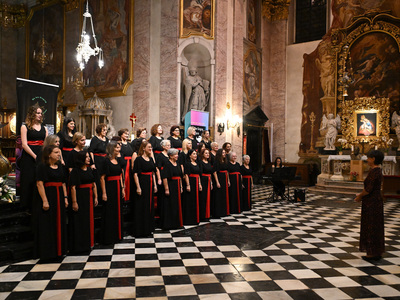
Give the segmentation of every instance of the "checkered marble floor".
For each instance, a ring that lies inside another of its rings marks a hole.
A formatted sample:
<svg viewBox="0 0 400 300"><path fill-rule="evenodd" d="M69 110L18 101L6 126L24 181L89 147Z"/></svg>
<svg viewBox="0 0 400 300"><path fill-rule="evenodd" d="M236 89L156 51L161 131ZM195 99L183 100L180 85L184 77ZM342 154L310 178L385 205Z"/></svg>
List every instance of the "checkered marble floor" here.
<svg viewBox="0 0 400 300"><path fill-rule="evenodd" d="M227 225L226 235L230 235L229 228L246 227L254 231L261 228L271 235L284 231L286 237L262 249L240 248L236 245L222 245L214 238L199 240L186 235L176 236L179 231L164 232L157 230L152 238L135 239L129 236L113 247L96 246L90 255L67 256L58 262L43 264L36 260L26 261L12 265L0 267L0 299L213 299L400 299L400 203L390 199L385 205L385 224L386 252L382 260L370 263L362 260L358 247L360 206L349 199L342 199L331 196L307 194L306 203L266 202L271 188L257 185L254 190L254 207L252 211L219 219L214 219L209 222ZM208 222L198 226L211 226Z"/></svg>

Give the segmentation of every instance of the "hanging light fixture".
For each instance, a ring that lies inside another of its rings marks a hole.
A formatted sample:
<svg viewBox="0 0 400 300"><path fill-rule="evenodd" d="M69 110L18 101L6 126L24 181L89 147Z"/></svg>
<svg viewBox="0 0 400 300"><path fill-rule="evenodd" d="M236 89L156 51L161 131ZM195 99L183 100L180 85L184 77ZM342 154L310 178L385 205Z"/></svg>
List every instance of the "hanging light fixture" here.
<svg viewBox="0 0 400 300"><path fill-rule="evenodd" d="M37 52L34 49L33 53L33 59L37 61L40 65L42 69L44 69L46 65L50 63L51 60L52 62L53 57L53 53L49 44L46 40L45 37L45 27L44 18L45 8L43 8L42 17L43 18L42 29L43 29L42 38L39 44L39 48Z"/></svg>
<svg viewBox="0 0 400 300"><path fill-rule="evenodd" d="M98 64L100 69L104 66L103 53L102 49L97 45L97 41L96 36L94 31L93 20L88 8L88 2L87 0L86 10L82 17L84 17L83 21L81 37L80 42L76 48L77 52L77 60L82 71L85 67L91 56L99 56ZM90 19L91 28L94 41L94 48L91 48L90 43L91 36L87 33L86 28L87 19Z"/></svg>

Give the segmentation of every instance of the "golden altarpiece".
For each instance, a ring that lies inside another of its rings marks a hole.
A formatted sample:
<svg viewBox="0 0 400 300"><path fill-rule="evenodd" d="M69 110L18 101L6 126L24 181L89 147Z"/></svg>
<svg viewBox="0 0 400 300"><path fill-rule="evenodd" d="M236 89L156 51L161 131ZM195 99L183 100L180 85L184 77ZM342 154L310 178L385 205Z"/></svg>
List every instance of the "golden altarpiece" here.
<svg viewBox="0 0 400 300"><path fill-rule="evenodd" d="M318 179L319 182L327 179L334 180L353 179L361 182L366 171L365 154L371 149L380 149L386 154L382 167L383 175L393 175L398 174L396 153L394 149L399 143L391 123L391 116L399 112L400 80L398 75L400 71L400 20L386 13L358 17L348 28L333 30L331 37L331 48L329 49L335 69L335 97L321 99L323 106L323 114L331 113L340 116L341 124L335 145L344 153L319 155L321 160L321 174Z"/></svg>

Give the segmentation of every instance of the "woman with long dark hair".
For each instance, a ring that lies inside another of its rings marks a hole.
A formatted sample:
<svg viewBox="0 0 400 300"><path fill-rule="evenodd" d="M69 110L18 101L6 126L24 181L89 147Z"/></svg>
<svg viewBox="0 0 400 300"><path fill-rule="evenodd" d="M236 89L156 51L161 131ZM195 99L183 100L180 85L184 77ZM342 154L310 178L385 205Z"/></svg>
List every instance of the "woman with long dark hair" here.
<svg viewBox="0 0 400 300"><path fill-rule="evenodd" d="M154 230L155 226L154 221L154 195L157 191L157 184L155 176L157 169L153 158L152 145L147 141L143 141L139 150L138 155L134 163L134 168L133 170L137 196L134 203L134 212L135 216L134 221L134 233L135 237L142 237L150 235Z"/></svg>
<svg viewBox="0 0 400 300"><path fill-rule="evenodd" d="M202 173L201 174L201 180L202 190L200 194L200 204L199 202L200 219L201 221L208 220L210 217L211 193L211 191L213 188L212 178L213 168L210 162L210 149L203 149L199 156L199 164L201 168Z"/></svg>
<svg viewBox="0 0 400 300"><path fill-rule="evenodd" d="M197 225L200 221L199 207L200 195L201 190L202 192L202 187L200 179L201 173L201 169L197 161L197 153L194 149L190 149L187 154L187 161L184 170L184 177L186 185L186 189L184 193L183 210L183 225Z"/></svg>
<svg viewBox="0 0 400 300"><path fill-rule="evenodd" d="M20 166L20 198L21 206L30 209L31 205L33 192L35 191L36 175L35 171L36 169L36 160L37 156L41 150L45 139L48 134L47 128L42 125L43 121L43 109L37 104L29 107L25 121L25 123L21 127L21 141L23 150L19 164Z"/></svg>
<svg viewBox="0 0 400 300"><path fill-rule="evenodd" d="M70 174L70 181L69 183L71 192L72 210L70 217L70 250L75 253L89 251L94 247L94 208L98 203L97 192L95 180L95 174L90 167L90 154L86 151L81 151L77 153L75 163L76 167L73 168Z"/></svg>
<svg viewBox="0 0 400 300"><path fill-rule="evenodd" d="M161 141L165 138L162 137L163 131L161 124L154 124L151 128L151 136L149 139L150 144L152 145L154 157L156 159L158 155L162 152L163 149L161 145Z"/></svg>
<svg viewBox="0 0 400 300"><path fill-rule="evenodd" d="M183 226L182 203L182 194L183 190L182 181L182 171L180 167L178 162L178 158L179 150L173 148L168 150L169 159L164 166L163 170L161 172L165 193L163 204L161 211L160 220L160 225L162 229L167 230L179 228Z"/></svg>
<svg viewBox="0 0 400 300"><path fill-rule="evenodd" d="M126 201L130 200L131 188L131 175L130 168L132 164L131 163L132 156L134 151L133 150L130 143L128 143L129 134L129 130L127 128L123 128L118 131L118 135L121 139L121 150L120 152L123 158L126 162L126 165L124 169L124 175L125 195L125 199Z"/></svg>
<svg viewBox="0 0 400 300"><path fill-rule="evenodd" d="M57 146L52 145L43 149L43 162L38 165L36 171L37 187L39 196L34 199L35 203L33 212L35 249L35 256L41 259L50 259L59 257L65 254L67 250L66 219L66 207L68 207L68 201L66 185L66 177L63 167L60 165L61 151Z"/></svg>
<svg viewBox="0 0 400 300"><path fill-rule="evenodd" d="M60 148L62 151L62 155L63 159L66 163L69 159L70 154L74 147L74 145L72 139L76 131L76 126L75 121L73 118L69 117L65 117L64 120L62 129L56 134L60 137Z"/></svg>
<svg viewBox="0 0 400 300"><path fill-rule="evenodd" d="M213 167L214 171L213 173L216 184L214 191L212 209L213 207L212 217L221 217L226 216L230 214L229 201L229 187L230 185L228 173L228 163L226 158L226 154L224 149L218 149Z"/></svg>

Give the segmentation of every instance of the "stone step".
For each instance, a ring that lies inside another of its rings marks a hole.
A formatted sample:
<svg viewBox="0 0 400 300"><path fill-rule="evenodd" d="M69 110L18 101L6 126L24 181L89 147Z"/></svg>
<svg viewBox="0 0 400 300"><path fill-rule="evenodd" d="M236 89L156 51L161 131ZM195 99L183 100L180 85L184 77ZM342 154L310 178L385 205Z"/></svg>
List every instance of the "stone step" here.
<svg viewBox="0 0 400 300"><path fill-rule="evenodd" d="M32 259L33 255L33 241L29 241L25 242L15 242L5 243L1 245L0 246L0 266L7 265L13 263L30 259Z"/></svg>
<svg viewBox="0 0 400 300"><path fill-rule="evenodd" d="M363 188L363 182L361 181L355 181L357 182L349 181L345 181L327 180L323 180L322 184L324 185L331 186L351 187L354 187L359 188L359 187Z"/></svg>
<svg viewBox="0 0 400 300"><path fill-rule="evenodd" d="M354 198L356 194L362 191L363 190L351 191L347 191L340 189L336 190L328 189L324 189L316 186L308 189L309 192L317 194L332 195L340 197L353 198Z"/></svg>

